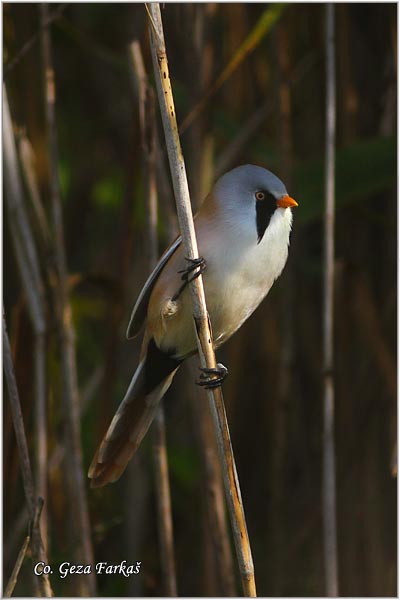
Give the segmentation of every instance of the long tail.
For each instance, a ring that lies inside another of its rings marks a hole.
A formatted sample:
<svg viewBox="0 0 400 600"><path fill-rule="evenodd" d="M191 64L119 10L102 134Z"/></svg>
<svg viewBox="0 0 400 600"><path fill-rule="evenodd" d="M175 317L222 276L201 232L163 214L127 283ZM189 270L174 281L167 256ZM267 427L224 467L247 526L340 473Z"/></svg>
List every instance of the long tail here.
<svg viewBox="0 0 400 600"><path fill-rule="evenodd" d="M160 401L169 387L176 372L182 361L177 360L162 353L156 346L153 340L150 340L146 355L139 365L132 379L128 389L100 445L95 454L89 469L88 475L91 480L91 487L100 487L118 480L147 432L154 417Z"/></svg>

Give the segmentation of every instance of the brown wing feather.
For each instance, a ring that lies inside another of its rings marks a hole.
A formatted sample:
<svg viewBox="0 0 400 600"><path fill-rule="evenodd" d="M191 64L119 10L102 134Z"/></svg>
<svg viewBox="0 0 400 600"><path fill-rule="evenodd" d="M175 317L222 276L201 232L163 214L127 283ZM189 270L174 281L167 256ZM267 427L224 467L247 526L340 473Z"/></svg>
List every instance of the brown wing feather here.
<svg viewBox="0 0 400 600"><path fill-rule="evenodd" d="M123 472L148 430L155 415L160 400L170 385L180 362L164 354L155 346L154 341L150 340L145 358L140 363L133 377L127 392L116 413L92 461L88 475L92 480L91 487L98 487L117 480Z"/></svg>

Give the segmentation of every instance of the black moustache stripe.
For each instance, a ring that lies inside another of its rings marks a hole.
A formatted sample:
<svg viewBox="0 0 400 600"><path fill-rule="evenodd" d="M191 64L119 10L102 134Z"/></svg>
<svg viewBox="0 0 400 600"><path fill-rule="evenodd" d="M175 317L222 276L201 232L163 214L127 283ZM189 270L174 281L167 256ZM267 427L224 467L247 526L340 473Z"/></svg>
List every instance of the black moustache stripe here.
<svg viewBox="0 0 400 600"><path fill-rule="evenodd" d="M258 239L258 243L260 243L264 235L265 231L268 226L272 216L276 208L276 199L270 194L266 193L265 199L260 201L256 201L256 222Z"/></svg>

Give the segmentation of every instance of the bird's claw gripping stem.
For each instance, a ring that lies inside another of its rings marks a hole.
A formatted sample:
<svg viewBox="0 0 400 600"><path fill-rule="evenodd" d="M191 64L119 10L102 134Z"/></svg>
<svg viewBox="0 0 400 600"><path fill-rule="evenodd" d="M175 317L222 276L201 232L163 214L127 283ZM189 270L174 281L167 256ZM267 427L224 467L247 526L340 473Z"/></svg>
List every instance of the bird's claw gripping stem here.
<svg viewBox="0 0 400 600"><path fill-rule="evenodd" d="M206 389L212 389L218 387L220 387L228 374L228 370L222 363L218 363L216 368L204 368L200 367L201 372L200 379L196 384L203 387Z"/></svg>
<svg viewBox="0 0 400 600"><path fill-rule="evenodd" d="M177 272L182 274L181 278L184 282L189 283L201 275L205 271L206 267L206 260L202 257L192 259L185 256L185 260L190 264L184 269Z"/></svg>
<svg viewBox="0 0 400 600"><path fill-rule="evenodd" d="M202 257L192 259L185 256L185 260L189 263L187 267L177 272L182 275L181 278L183 283L177 292L172 299L173 301L177 300L187 285L202 274L205 270L207 265L206 260Z"/></svg>

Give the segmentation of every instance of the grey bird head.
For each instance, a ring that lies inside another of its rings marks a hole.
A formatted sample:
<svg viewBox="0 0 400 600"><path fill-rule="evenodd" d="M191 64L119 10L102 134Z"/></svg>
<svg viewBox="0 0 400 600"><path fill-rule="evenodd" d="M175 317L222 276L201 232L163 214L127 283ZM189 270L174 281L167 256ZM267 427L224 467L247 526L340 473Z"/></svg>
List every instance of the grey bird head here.
<svg viewBox="0 0 400 600"><path fill-rule="evenodd" d="M288 195L286 188L282 181L270 171L261 167L254 165L242 165L224 174L216 183L214 189L215 193L223 197L234 194L238 198L249 199L253 199L254 193L263 190L269 193L277 200L282 197Z"/></svg>
<svg viewBox="0 0 400 600"><path fill-rule="evenodd" d="M289 196L285 186L281 180L271 172L261 167L254 165L244 165L236 168L223 175L216 183L213 190L215 199L225 214L227 219L233 216L240 219L243 226L252 226L257 235L258 243L262 239L265 231L275 211L297 206L296 202Z"/></svg>

